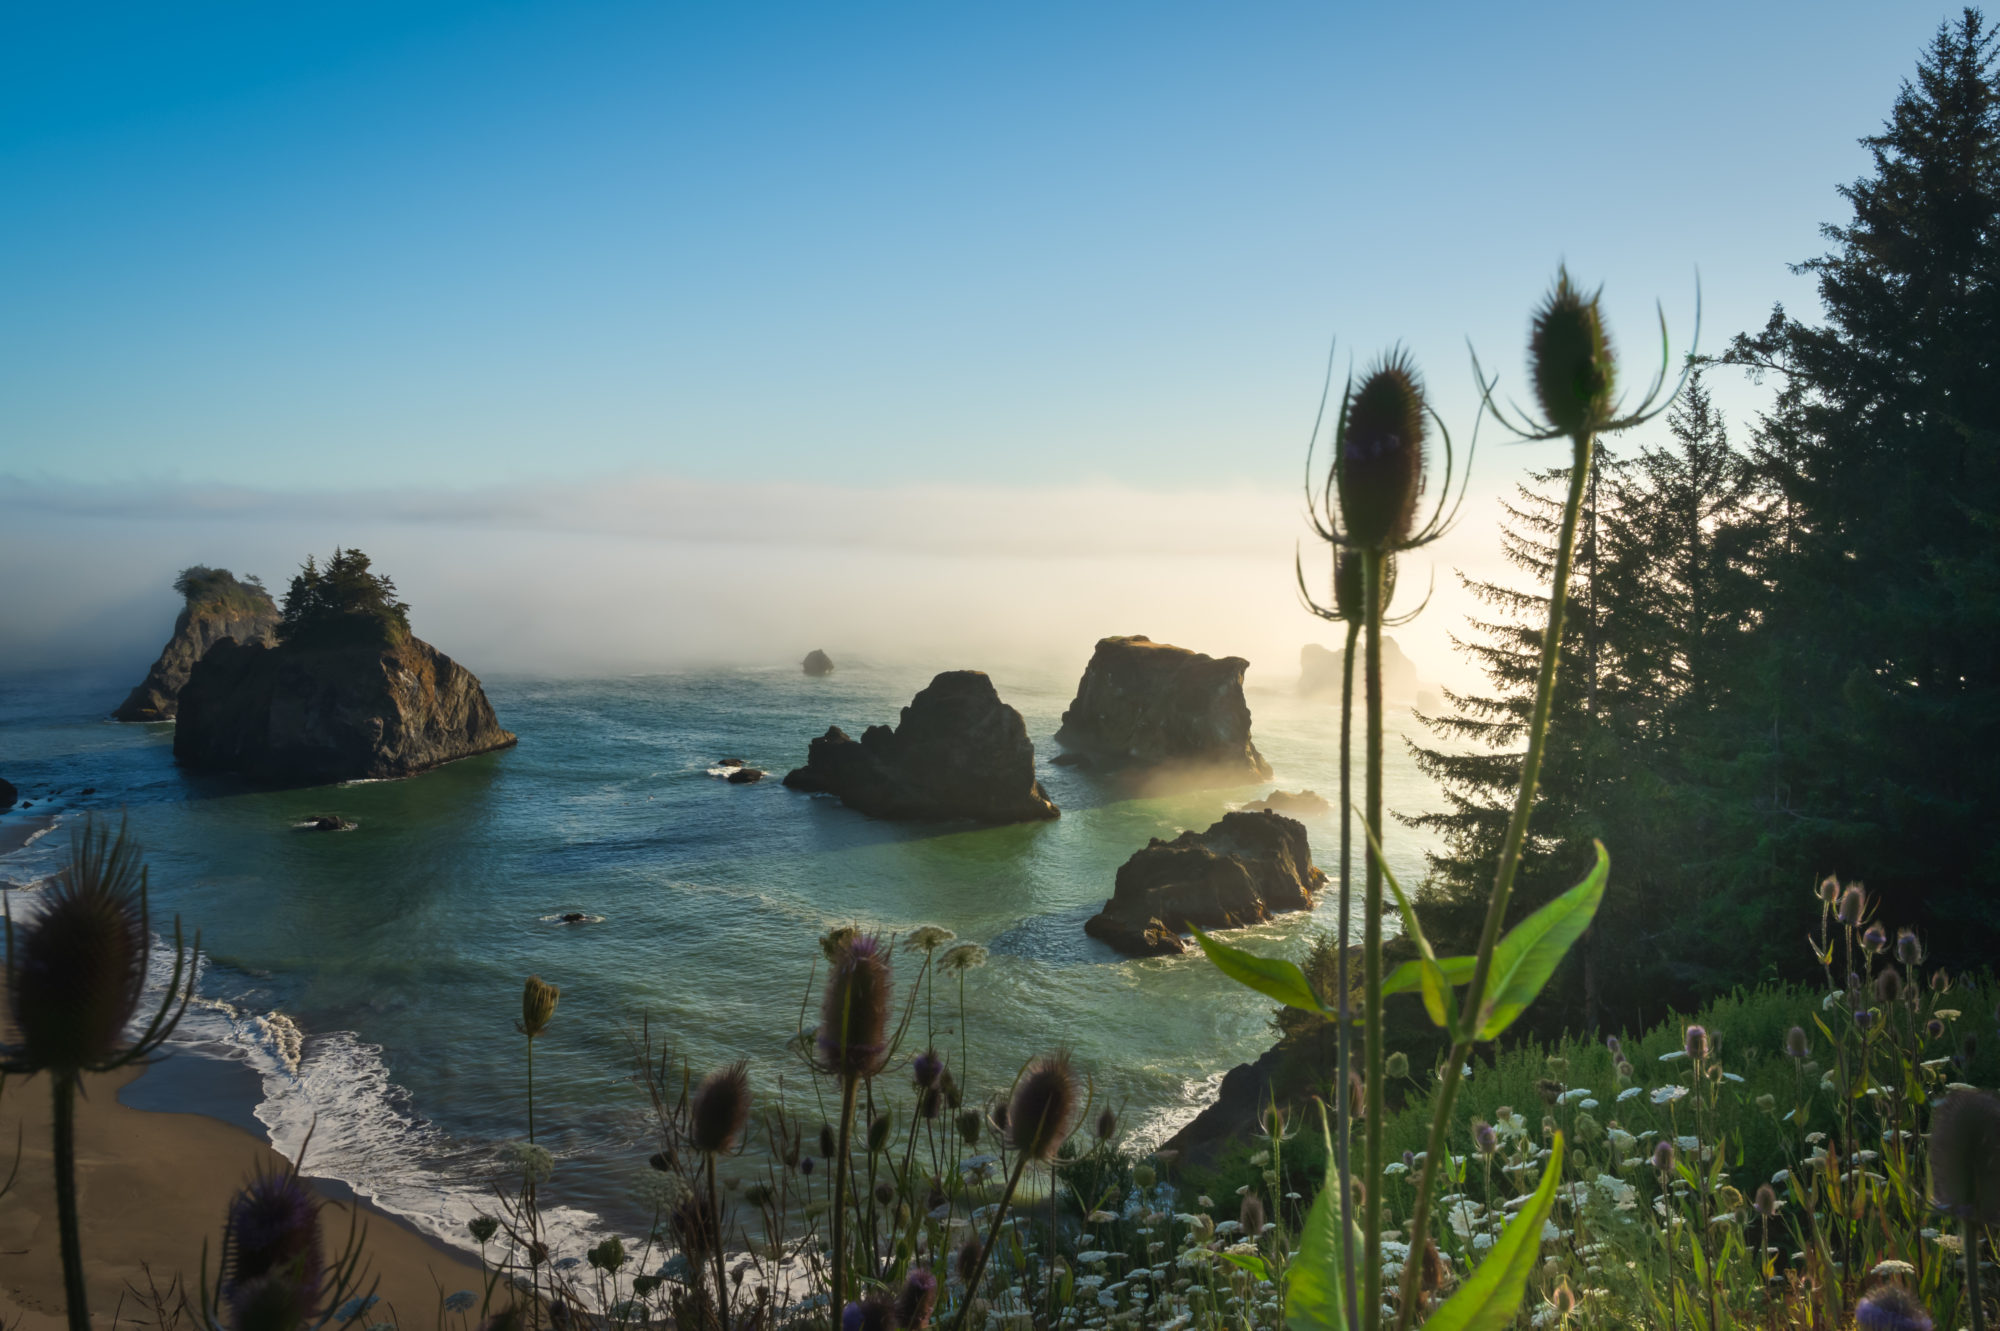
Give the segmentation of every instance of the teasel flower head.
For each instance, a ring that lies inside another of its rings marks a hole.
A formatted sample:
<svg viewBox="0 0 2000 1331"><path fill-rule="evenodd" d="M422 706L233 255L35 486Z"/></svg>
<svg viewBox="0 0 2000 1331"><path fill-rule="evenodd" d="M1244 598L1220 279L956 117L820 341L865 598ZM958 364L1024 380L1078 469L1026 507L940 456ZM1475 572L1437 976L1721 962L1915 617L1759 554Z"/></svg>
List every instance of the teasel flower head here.
<svg viewBox="0 0 2000 1331"><path fill-rule="evenodd" d="M1622 1055L1622 1042L1618 1036L1614 1034L1605 1036L1605 1047L1615 1059Z"/></svg>
<svg viewBox="0 0 2000 1331"><path fill-rule="evenodd" d="M1058 1051L1033 1061L1018 1079L1007 1107L1008 1132L1016 1149L1030 1160L1047 1164L1067 1138L1079 1109L1077 1084L1067 1051Z"/></svg>
<svg viewBox="0 0 2000 1331"><path fill-rule="evenodd" d="M544 981L537 975L532 975L525 981L522 1000L522 1018L517 1024L517 1030L531 1039L540 1036L550 1023L556 1010L560 995L558 987Z"/></svg>
<svg viewBox="0 0 2000 1331"><path fill-rule="evenodd" d="M1759 1186L1754 1195L1753 1205L1758 1214L1766 1219L1775 1218L1779 1203L1775 1190L1771 1184L1765 1183Z"/></svg>
<svg viewBox="0 0 2000 1331"><path fill-rule="evenodd" d="M1895 950L1898 960L1907 968L1914 968L1920 965L1924 957L1924 948L1915 931L1907 927L1900 927L1897 931Z"/></svg>
<svg viewBox="0 0 2000 1331"><path fill-rule="evenodd" d="M956 1251L954 1266L956 1276L962 1286L966 1286L966 1297L970 1298L975 1292L970 1287L978 1272L981 1253L981 1242L976 1236L967 1238Z"/></svg>
<svg viewBox="0 0 2000 1331"><path fill-rule="evenodd" d="M669 1218L669 1230L675 1242L693 1263L712 1255L721 1243L721 1232L718 1215L705 1192L691 1191L675 1208Z"/></svg>
<svg viewBox="0 0 2000 1331"><path fill-rule="evenodd" d="M1491 1156L1498 1150L1499 1142L1497 1131L1483 1119L1474 1121L1471 1132L1475 1148L1482 1156Z"/></svg>
<svg viewBox="0 0 2000 1331"><path fill-rule="evenodd" d="M1262 1234L1266 1223L1265 1208L1259 1195L1253 1191L1245 1194L1239 1209L1239 1222L1246 1236L1253 1239Z"/></svg>
<svg viewBox="0 0 2000 1331"><path fill-rule="evenodd" d="M1888 934L1878 922L1866 927L1861 939L1863 947L1871 954L1879 954L1888 947Z"/></svg>
<svg viewBox="0 0 2000 1331"><path fill-rule="evenodd" d="M914 1085L922 1090L938 1086L943 1075L945 1066L943 1057L933 1049L927 1049L912 1060L911 1068Z"/></svg>
<svg viewBox="0 0 2000 1331"><path fill-rule="evenodd" d="M867 1149L871 1155L879 1153L887 1146L892 1128L891 1115L886 1110L871 1118L867 1130Z"/></svg>
<svg viewBox="0 0 2000 1331"><path fill-rule="evenodd" d="M697 1150L710 1155L726 1153L738 1143L748 1122L751 1100L746 1061L739 1060L705 1078L695 1090L690 1103L691 1138Z"/></svg>
<svg viewBox="0 0 2000 1331"><path fill-rule="evenodd" d="M1873 987L1877 1000L1885 1005L1894 1004L1901 996L1903 991L1902 978L1899 972L1892 966L1888 966L1878 973L1873 982Z"/></svg>
<svg viewBox="0 0 2000 1331"><path fill-rule="evenodd" d="M1686 1028L1684 1039L1684 1051L1689 1059L1698 1062L1706 1059L1709 1054L1709 1040L1707 1031L1701 1025L1691 1025Z"/></svg>
<svg viewBox="0 0 2000 1331"><path fill-rule="evenodd" d="M1932 971L1929 982L1929 987L1933 993L1940 994L1949 991L1952 982L1949 973L1941 967Z"/></svg>
<svg viewBox="0 0 2000 1331"><path fill-rule="evenodd" d="M15 930L8 914L8 996L14 1039L6 1049L0 1070L29 1075L46 1069L60 1076L109 1070L143 1059L158 1049L174 1028L193 993L195 954L182 947L177 923L175 972L149 1026L135 1039L128 1038L144 990L150 941L145 868L122 826L117 834L87 819L53 885L42 892L42 909L33 921Z"/></svg>
<svg viewBox="0 0 2000 1331"><path fill-rule="evenodd" d="M1118 1127L1118 1117L1116 1111L1107 1105L1098 1114L1093 1127L1093 1134L1100 1142L1107 1141L1115 1135Z"/></svg>
<svg viewBox="0 0 2000 1331"><path fill-rule="evenodd" d="M977 1145L984 1125L982 1114L976 1108L964 1108L957 1116L956 1125L964 1144L969 1148Z"/></svg>
<svg viewBox="0 0 2000 1331"><path fill-rule="evenodd" d="M1350 545L1379 551L1397 548L1411 535L1424 482L1425 450L1429 411L1419 375L1407 354L1398 349L1383 357L1349 396L1337 444L1336 479L1340 516Z"/></svg>
<svg viewBox="0 0 2000 1331"><path fill-rule="evenodd" d="M292 1331L307 1324L318 1311L324 1295L327 1273L321 1237L319 1203L292 1169L256 1174L231 1202L225 1226L222 1295L231 1310L233 1325L245 1331Z"/></svg>
<svg viewBox="0 0 2000 1331"><path fill-rule="evenodd" d="M2000 1223L2000 1097L1980 1091L1953 1091L1933 1114L1930 1137L1931 1190L1933 1206L1949 1215L1983 1225Z"/></svg>
<svg viewBox="0 0 2000 1331"><path fill-rule="evenodd" d="M1875 1287L1862 1297L1855 1307L1854 1320L1859 1331L1933 1331L1933 1319L1910 1291L1900 1284L1885 1283Z"/></svg>
<svg viewBox="0 0 2000 1331"><path fill-rule="evenodd" d="M894 1322L899 1331L921 1331L929 1324L938 1296L938 1287L936 1279L929 1270L919 1267L910 1272L897 1296Z"/></svg>
<svg viewBox="0 0 2000 1331"><path fill-rule="evenodd" d="M1866 900L1865 889L1859 884L1852 884L1842 894L1836 913L1836 922L1850 927L1859 925L1866 909Z"/></svg>
<svg viewBox="0 0 2000 1331"><path fill-rule="evenodd" d="M1820 881L1814 893L1824 906L1831 909L1840 897L1841 887L1836 877L1829 875Z"/></svg>
<svg viewBox="0 0 2000 1331"><path fill-rule="evenodd" d="M1877 1023L1878 1017L1875 1010L1864 1006L1854 1009L1853 1018L1856 1029L1865 1033L1873 1029Z"/></svg>
<svg viewBox="0 0 2000 1331"><path fill-rule="evenodd" d="M826 983L816 1041L822 1069L851 1081L875 1075L882 1067L888 1052L887 1024L893 983L886 949L875 935L857 935L832 959Z"/></svg>
<svg viewBox="0 0 2000 1331"><path fill-rule="evenodd" d="M1810 1039L1803 1027L1794 1025L1788 1032L1785 1038L1784 1052L1795 1060L1802 1060L1808 1057L1811 1051Z"/></svg>
<svg viewBox="0 0 2000 1331"><path fill-rule="evenodd" d="M1536 311L1531 324L1529 355L1535 392L1545 420L1553 428L1572 437L1596 433L1611 422L1616 381L1616 361L1599 309L1599 293L1584 294L1572 281L1565 268L1560 268L1554 286Z"/></svg>
<svg viewBox="0 0 2000 1331"><path fill-rule="evenodd" d="M1946 1032L1945 1024L1940 1018L1933 1017L1926 1022L1925 1031L1926 1038L1934 1041L1942 1038Z"/></svg>
<svg viewBox="0 0 2000 1331"><path fill-rule="evenodd" d="M1385 1075L1390 1078L1397 1079L1409 1076L1410 1063L1407 1053L1399 1050L1390 1052L1386 1057L1384 1063Z"/></svg>
<svg viewBox="0 0 2000 1331"><path fill-rule="evenodd" d="M1651 1161L1653 1168L1662 1174L1669 1172L1674 1168L1676 1157L1676 1150L1673 1142L1663 1139L1657 1143L1652 1154Z"/></svg>

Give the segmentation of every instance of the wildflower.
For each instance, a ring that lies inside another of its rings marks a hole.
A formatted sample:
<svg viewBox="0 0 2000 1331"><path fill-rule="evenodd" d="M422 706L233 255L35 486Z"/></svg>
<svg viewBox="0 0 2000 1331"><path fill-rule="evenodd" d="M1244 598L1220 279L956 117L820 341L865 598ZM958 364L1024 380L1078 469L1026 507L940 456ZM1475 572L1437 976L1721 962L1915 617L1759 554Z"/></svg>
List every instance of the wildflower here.
<svg viewBox="0 0 2000 1331"><path fill-rule="evenodd" d="M1532 321L1529 354L1535 391L1546 420L1554 430L1575 438L1594 433L1609 423L1616 372L1615 358L1599 312L1597 292L1586 297L1572 282L1565 268L1558 272L1556 283Z"/></svg>
<svg viewBox="0 0 2000 1331"><path fill-rule="evenodd" d="M1864 948L1871 954L1879 954L1888 947L1888 936L1880 923L1869 925L1864 932L1861 940Z"/></svg>
<svg viewBox="0 0 2000 1331"><path fill-rule="evenodd" d="M1616 1098L1618 1102L1625 1102L1643 1093L1645 1088L1638 1086L1630 1086L1621 1091Z"/></svg>
<svg viewBox="0 0 2000 1331"><path fill-rule="evenodd" d="M1582 1100L1591 1095L1590 1088L1582 1087L1566 1091L1559 1097L1561 1102L1567 1104Z"/></svg>
<svg viewBox="0 0 2000 1331"><path fill-rule="evenodd" d="M1949 1094L1933 1115L1930 1149L1932 1203L1940 1210L1959 1218L1984 1224L2000 1223L2000 1099L1982 1092L1957 1092Z"/></svg>
<svg viewBox="0 0 2000 1331"><path fill-rule="evenodd" d="M234 1315L234 1324L242 1329L292 1327L308 1322L319 1306L325 1277L318 1202L291 1170L257 1174L232 1200L225 1226L222 1292Z"/></svg>
<svg viewBox="0 0 2000 1331"><path fill-rule="evenodd" d="M546 1148L528 1141L512 1141L504 1148L505 1154L521 1171L525 1179L532 1182L543 1182L551 1175L553 1168L553 1156Z"/></svg>
<svg viewBox="0 0 2000 1331"><path fill-rule="evenodd" d="M1887 966L1874 979L1874 992L1878 1001L1886 1006L1897 1001L1902 991L1902 980L1898 971L1892 966Z"/></svg>
<svg viewBox="0 0 2000 1331"><path fill-rule="evenodd" d="M911 946L929 955L939 947L955 938L955 933L950 929L932 925L926 925L913 930L907 940Z"/></svg>
<svg viewBox="0 0 2000 1331"><path fill-rule="evenodd" d="M921 1331L928 1323L935 1306L938 1292L936 1278L926 1269L919 1267L910 1272L896 1300L893 1323L901 1331Z"/></svg>
<svg viewBox="0 0 2000 1331"><path fill-rule="evenodd" d="M1788 1032L1785 1039L1785 1053L1795 1060L1802 1060L1810 1054L1810 1039L1802 1026L1794 1026Z"/></svg>
<svg viewBox="0 0 2000 1331"><path fill-rule="evenodd" d="M1663 1139L1656 1146L1652 1154L1651 1162L1654 1169L1664 1174L1672 1170L1675 1163L1675 1144Z"/></svg>
<svg viewBox="0 0 2000 1331"><path fill-rule="evenodd" d="M1932 1017L1925 1025L1925 1034L1927 1039L1934 1040L1941 1039L1947 1031L1944 1022L1936 1017Z"/></svg>
<svg viewBox="0 0 2000 1331"><path fill-rule="evenodd" d="M531 975L524 984L522 1003L522 1018L516 1029L532 1040L542 1034L552 1019L559 1000L560 992L557 986L542 981L539 976Z"/></svg>
<svg viewBox="0 0 2000 1331"><path fill-rule="evenodd" d="M1779 1203L1776 1193L1772 1186L1767 1183L1759 1185L1754 1196L1754 1206L1758 1214L1768 1220L1776 1215Z"/></svg>
<svg viewBox="0 0 2000 1331"><path fill-rule="evenodd" d="M1863 887L1858 883L1848 887L1843 894L1835 917L1839 923L1851 927L1858 925L1865 910L1865 895Z"/></svg>
<svg viewBox="0 0 2000 1331"><path fill-rule="evenodd" d="M1877 1014L1874 1010L1866 1008L1857 1008L1853 1013L1854 1024L1859 1031L1866 1032L1873 1028L1877 1020Z"/></svg>
<svg viewBox="0 0 2000 1331"><path fill-rule="evenodd" d="M1687 1088L1677 1085L1665 1085L1654 1089L1651 1095L1651 1102L1655 1105L1663 1105L1675 1102L1685 1097L1688 1093Z"/></svg>
<svg viewBox="0 0 2000 1331"><path fill-rule="evenodd" d="M1482 1156L1491 1157L1499 1147L1498 1135L1491 1125L1482 1120L1475 1120L1472 1129L1472 1137L1475 1147Z"/></svg>
<svg viewBox="0 0 2000 1331"><path fill-rule="evenodd" d="M1393 1051L1386 1056L1384 1067L1385 1073L1390 1078L1402 1078L1409 1075L1409 1060L1406 1053L1402 1051Z"/></svg>
<svg viewBox="0 0 2000 1331"><path fill-rule="evenodd" d="M1855 1325L1862 1331L1932 1331L1933 1319L1909 1291L1899 1284L1885 1283L1868 1292L1854 1308Z"/></svg>
<svg viewBox="0 0 2000 1331"><path fill-rule="evenodd" d="M886 1027L892 982L886 949L874 935L856 935L831 959L816 1042L821 1062L827 1071L854 1081L878 1072L887 1053Z"/></svg>
<svg viewBox="0 0 2000 1331"><path fill-rule="evenodd" d="M1816 895L1823 904L1830 907L1834 904L1840 893L1840 886L1836 878L1830 875L1823 879L1816 890Z"/></svg>
<svg viewBox="0 0 2000 1331"><path fill-rule="evenodd" d="M943 1058L933 1049L927 1049L912 1060L911 1069L914 1084L921 1089L929 1089L937 1087L943 1075L945 1066Z"/></svg>
<svg viewBox="0 0 2000 1331"><path fill-rule="evenodd" d="M1381 550L1397 545L1409 535L1423 486L1424 454L1428 409L1414 363L1399 349L1386 355L1364 379L1347 406L1335 471L1341 516L1351 546Z"/></svg>
<svg viewBox="0 0 2000 1331"><path fill-rule="evenodd" d="M691 1138L697 1150L710 1155L727 1152L736 1144L748 1121L750 1101L746 1062L740 1060L706 1077L693 1093L690 1106Z"/></svg>
<svg viewBox="0 0 2000 1331"><path fill-rule="evenodd" d="M1107 1105L1098 1115L1093 1128L1093 1134L1100 1142L1107 1141L1115 1135L1118 1124L1117 1113Z"/></svg>
<svg viewBox="0 0 2000 1331"><path fill-rule="evenodd" d="M961 943L945 952L939 959L939 966L949 973L960 974L984 965L988 959L988 949L973 943Z"/></svg>
<svg viewBox="0 0 2000 1331"><path fill-rule="evenodd" d="M1915 932L1907 927L1900 927L1897 932L1895 948L1897 957L1905 967L1912 968L1920 965L1925 951Z"/></svg>
<svg viewBox="0 0 2000 1331"><path fill-rule="evenodd" d="M1030 1159L1046 1163L1054 1158L1058 1148L1068 1135L1077 1106L1077 1088L1067 1052L1058 1052L1033 1062L1017 1084L1008 1108L1010 1131L1016 1149Z"/></svg>
<svg viewBox="0 0 2000 1331"><path fill-rule="evenodd" d="M892 1127L890 1114L885 1110L874 1117L868 1124L866 1138L868 1151L871 1155L879 1153L886 1147Z"/></svg>
<svg viewBox="0 0 2000 1331"><path fill-rule="evenodd" d="M468 1229L475 1241L483 1245L491 1240L497 1232L499 1223L496 1217L482 1214L474 1217L468 1224Z"/></svg>
<svg viewBox="0 0 2000 1331"><path fill-rule="evenodd" d="M1707 1030L1699 1025L1689 1025L1684 1034L1684 1051L1689 1060L1700 1061L1706 1058L1709 1052L1709 1044Z"/></svg>
<svg viewBox="0 0 2000 1331"><path fill-rule="evenodd" d="M1266 1223L1265 1210L1260 1198L1253 1192L1244 1197L1239 1213L1239 1222L1244 1232L1253 1238L1262 1234Z"/></svg>
<svg viewBox="0 0 2000 1331"><path fill-rule="evenodd" d="M1676 1061L1687 1058L1688 1054L1685 1048L1670 1051L1659 1056L1658 1060L1663 1062Z"/></svg>

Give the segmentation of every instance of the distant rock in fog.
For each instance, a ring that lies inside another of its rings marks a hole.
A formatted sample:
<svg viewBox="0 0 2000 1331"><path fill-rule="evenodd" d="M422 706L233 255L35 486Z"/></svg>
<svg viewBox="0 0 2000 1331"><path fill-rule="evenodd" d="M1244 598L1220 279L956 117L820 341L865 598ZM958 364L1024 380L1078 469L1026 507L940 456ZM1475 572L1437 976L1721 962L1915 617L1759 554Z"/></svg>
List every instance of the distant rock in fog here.
<svg viewBox="0 0 2000 1331"><path fill-rule="evenodd" d="M1308 643L1301 649L1298 694L1307 697L1339 701L1343 682L1344 652ZM1416 703L1422 689L1414 663L1406 656L1392 638L1385 636L1382 641L1382 687L1385 702L1403 704ZM1363 689L1363 661L1357 656L1355 679L1356 715L1360 714Z"/></svg>
<svg viewBox="0 0 2000 1331"><path fill-rule="evenodd" d="M1240 927L1263 922L1276 913L1308 909L1327 876L1312 865L1306 828L1296 820L1273 812L1231 812L1203 832L1185 831L1173 841L1153 840L1118 869L1113 897L1085 925L1086 933L1129 955L1163 955L1185 950L1179 936L1195 924L1206 930Z"/></svg>
<svg viewBox="0 0 2000 1331"><path fill-rule="evenodd" d="M787 788L833 794L854 809L881 818L915 820L968 819L989 825L1058 818L1060 813L1034 776L1034 749L1020 713L1000 700L987 674L976 671L942 672L902 710L898 726L870 725L858 742L836 726L810 742L807 763L783 778Z"/></svg>
<svg viewBox="0 0 2000 1331"><path fill-rule="evenodd" d="M1244 805L1242 812L1258 812L1269 811L1290 816L1326 814L1332 812L1333 806L1330 801L1311 790L1304 790L1294 793L1275 789L1263 799Z"/></svg>
<svg viewBox="0 0 2000 1331"><path fill-rule="evenodd" d="M1101 771L1136 770L1173 778L1183 784L1228 785L1270 778L1272 770L1250 739L1251 717L1242 688L1247 661L1239 657L1216 658L1135 635L1100 639L1055 738L1066 752L1055 761Z"/></svg>
<svg viewBox="0 0 2000 1331"><path fill-rule="evenodd" d="M185 598L171 637L144 679L111 715L122 722L153 722L173 719L177 715L179 695L194 667L215 643L229 637L240 643L273 643L279 612L267 590L255 580L240 581L228 570L196 566L183 570L173 585Z"/></svg>
<svg viewBox="0 0 2000 1331"><path fill-rule="evenodd" d="M802 665L804 673L810 677L823 677L834 672L834 664L830 657L821 649L813 649L804 659Z"/></svg>

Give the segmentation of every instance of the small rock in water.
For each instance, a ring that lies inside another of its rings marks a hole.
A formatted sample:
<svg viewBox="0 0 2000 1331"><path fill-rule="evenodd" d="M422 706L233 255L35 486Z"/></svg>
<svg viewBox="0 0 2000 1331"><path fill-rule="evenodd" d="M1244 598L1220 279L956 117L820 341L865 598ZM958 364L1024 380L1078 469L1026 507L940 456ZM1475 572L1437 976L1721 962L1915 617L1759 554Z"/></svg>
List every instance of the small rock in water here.
<svg viewBox="0 0 2000 1331"><path fill-rule="evenodd" d="M586 922L589 918L586 914L579 912L568 912L561 916L562 922L572 924Z"/></svg>
<svg viewBox="0 0 2000 1331"><path fill-rule="evenodd" d="M731 784L750 784L761 780L766 774L765 770L747 766L739 766L724 779Z"/></svg>
<svg viewBox="0 0 2000 1331"><path fill-rule="evenodd" d="M832 673L835 667L830 657L822 649L813 649L803 660L802 667L805 674L810 677L823 677Z"/></svg>
<svg viewBox="0 0 2000 1331"><path fill-rule="evenodd" d="M740 768L745 766L745 761L740 758L731 757L718 760L716 766L724 768Z"/></svg>
<svg viewBox="0 0 2000 1331"><path fill-rule="evenodd" d="M318 815L307 818L301 826L309 830L326 831L345 831L357 825L337 815Z"/></svg>

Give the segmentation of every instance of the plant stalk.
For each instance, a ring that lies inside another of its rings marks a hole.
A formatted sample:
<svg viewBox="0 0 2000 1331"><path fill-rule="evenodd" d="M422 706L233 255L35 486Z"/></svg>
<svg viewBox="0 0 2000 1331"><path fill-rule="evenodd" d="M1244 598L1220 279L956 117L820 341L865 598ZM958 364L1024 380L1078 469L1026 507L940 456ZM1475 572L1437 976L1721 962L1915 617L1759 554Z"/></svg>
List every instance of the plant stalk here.
<svg viewBox="0 0 2000 1331"><path fill-rule="evenodd" d="M1383 1166L1384 1023L1382 985L1382 868L1380 858L1371 854L1366 861L1364 880L1364 1072L1366 1101L1364 1131L1365 1191L1364 1202L1363 1325L1373 1331L1381 1322L1381 1236L1383 1208L1379 1185ZM1380 550L1361 551L1365 600L1366 665L1365 678L1365 818L1380 840L1383 796L1383 727L1381 679L1381 629L1386 555Z"/></svg>
<svg viewBox="0 0 2000 1331"><path fill-rule="evenodd" d="M952 1331L963 1331L974 1299L1013 1196L1028 1159L1026 1152L1019 1152L998 1206L986 1239L967 1285L958 1315L954 1320Z"/></svg>
<svg viewBox="0 0 2000 1331"><path fill-rule="evenodd" d="M75 1115L76 1073L53 1072L53 1156L57 1197L61 1262L63 1267L66 1312L70 1331L91 1331L80 1237L80 1221L75 1175Z"/></svg>
<svg viewBox="0 0 2000 1331"><path fill-rule="evenodd" d="M717 1186L715 1156L707 1152L706 1169L710 1211L716 1225L714 1255L715 1276L717 1283L717 1317L722 1331L729 1331L730 1322L729 1303L722 1238L721 1208Z"/></svg>
<svg viewBox="0 0 2000 1331"><path fill-rule="evenodd" d="M1354 659L1360 633L1360 624L1349 621L1344 652L1340 741L1340 775L1341 829L1338 908L1340 924L1339 948L1336 959L1337 1011L1336 1058L1336 1177L1340 1189L1341 1247L1345 1309L1349 1328L1359 1327L1353 1228L1352 1174L1350 1157L1351 987L1349 955L1351 922L1351 829L1353 810L1351 783L1351 737L1353 713Z"/></svg>
<svg viewBox="0 0 2000 1331"><path fill-rule="evenodd" d="M1979 1250L1982 1226L1971 1216L1962 1222L1962 1238L1966 1275L1966 1297L1968 1301L1971 1331L1985 1331L1985 1319L1979 1269Z"/></svg>
<svg viewBox="0 0 2000 1331"><path fill-rule="evenodd" d="M842 1081L842 1104L837 1149L839 1159L829 1162L834 1176L832 1260L830 1313L833 1331L840 1329L845 1303L846 1249L846 1203L850 1150L850 1133L857 1091L857 1078L844 1074Z"/></svg>
<svg viewBox="0 0 2000 1331"><path fill-rule="evenodd" d="M533 1145L535 1139L533 1085L533 1058L534 1038L531 1034L527 1039L527 1110L528 1142Z"/></svg>
<svg viewBox="0 0 2000 1331"><path fill-rule="evenodd" d="M1479 1029L1486 987L1524 842L1539 777L1559 663L1562 628L1574 558L1579 517L1593 461L1594 434L1575 437L1572 469L1553 576L1534 706L1516 801L1501 851L1472 976L1459 1011L1461 1030L1454 1042L1436 1097L1426 1157L1416 1196L1410 1234L1413 1254L1427 1238L1428 1211L1462 1068ZM1415 1314L1416 1262L1406 1265L1397 1331L1407 1331ZM1371 805L1371 821L1377 816Z"/></svg>

